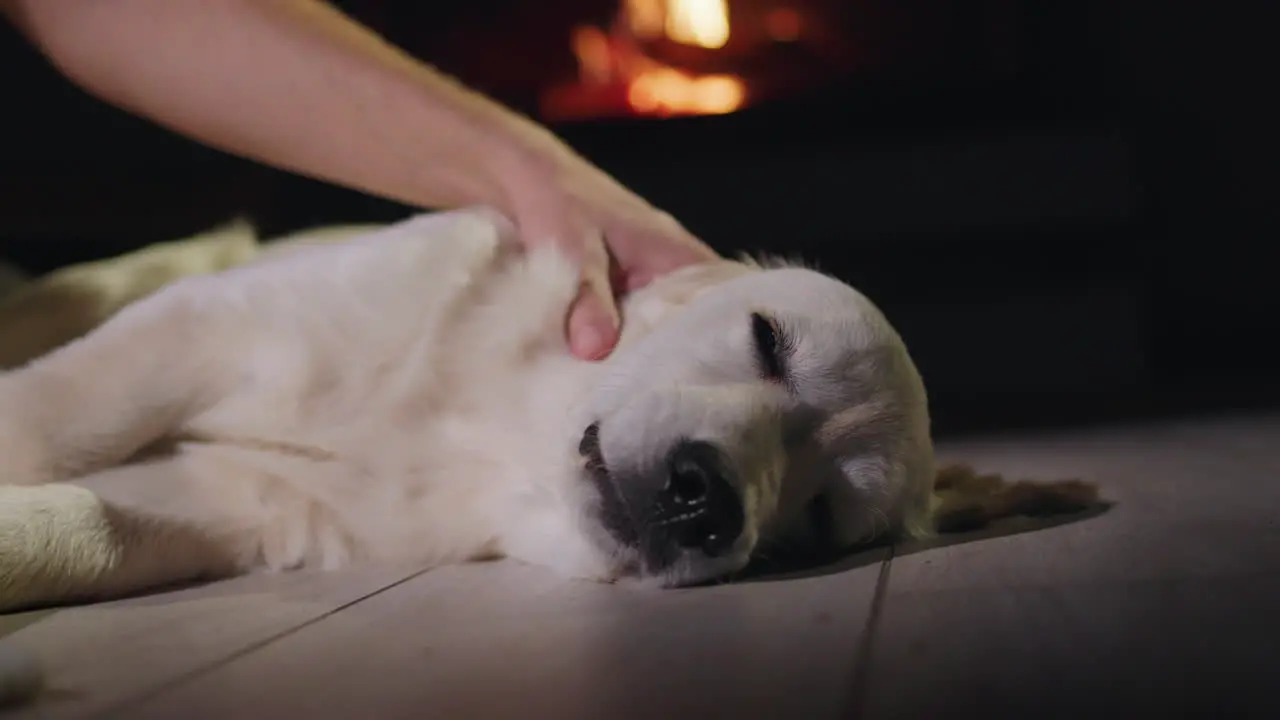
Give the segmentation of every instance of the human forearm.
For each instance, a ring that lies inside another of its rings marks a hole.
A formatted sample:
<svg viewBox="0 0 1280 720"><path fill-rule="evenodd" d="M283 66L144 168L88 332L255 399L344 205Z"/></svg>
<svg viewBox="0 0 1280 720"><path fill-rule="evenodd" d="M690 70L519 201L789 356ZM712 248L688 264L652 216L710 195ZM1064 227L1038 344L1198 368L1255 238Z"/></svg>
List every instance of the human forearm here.
<svg viewBox="0 0 1280 720"><path fill-rule="evenodd" d="M566 152L540 127L471 92L400 51L318 0L11 0L3 7L68 77L99 97L210 145L275 166L420 206L447 207L482 201L503 207L509 202L508 179L528 164Z"/></svg>
<svg viewBox="0 0 1280 720"><path fill-rule="evenodd" d="M470 91L396 49L320 0L0 0L0 5L69 78L101 98L207 144L275 166L422 207L442 208L481 203L494 206L516 222L516 239L526 247L553 246L578 265L583 287L567 316L567 330L573 352L583 358L601 358L615 343L619 326L614 292L632 290L677 267L713 259L717 256L680 225L572 151L542 127Z"/></svg>

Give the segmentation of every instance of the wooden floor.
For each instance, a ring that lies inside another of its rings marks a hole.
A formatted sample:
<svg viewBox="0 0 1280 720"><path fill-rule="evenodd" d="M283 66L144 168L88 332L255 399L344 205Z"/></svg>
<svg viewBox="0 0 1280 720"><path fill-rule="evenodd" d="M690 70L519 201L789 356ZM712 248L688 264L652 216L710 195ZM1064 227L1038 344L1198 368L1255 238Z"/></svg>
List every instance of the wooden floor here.
<svg viewBox="0 0 1280 720"><path fill-rule="evenodd" d="M942 457L1029 478L1083 477L1097 481L1114 506L1100 514L1036 531L951 539L946 547L897 547L860 555L820 571L708 588L654 593L559 581L538 570L505 563L415 573L389 570L244 579L106 605L0 618L0 635L40 656L50 686L39 702L12 717L241 718L754 718L1130 717L1145 709L1169 716L1280 717L1280 631L1272 624L1280 593L1280 417L1186 422L973 441L943 446Z"/></svg>

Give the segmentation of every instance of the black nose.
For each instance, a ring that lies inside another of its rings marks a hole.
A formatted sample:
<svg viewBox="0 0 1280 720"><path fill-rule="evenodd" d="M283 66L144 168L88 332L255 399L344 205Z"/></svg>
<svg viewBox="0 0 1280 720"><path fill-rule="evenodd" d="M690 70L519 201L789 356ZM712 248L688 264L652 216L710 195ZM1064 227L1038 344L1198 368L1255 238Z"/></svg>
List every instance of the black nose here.
<svg viewBox="0 0 1280 720"><path fill-rule="evenodd" d="M708 556L719 556L730 550L744 529L744 512L742 504L731 480L731 468L723 453L712 444L701 441L685 441L676 446L668 456L666 484L659 493L654 506L655 516L650 525L670 542L683 549L699 549Z"/></svg>

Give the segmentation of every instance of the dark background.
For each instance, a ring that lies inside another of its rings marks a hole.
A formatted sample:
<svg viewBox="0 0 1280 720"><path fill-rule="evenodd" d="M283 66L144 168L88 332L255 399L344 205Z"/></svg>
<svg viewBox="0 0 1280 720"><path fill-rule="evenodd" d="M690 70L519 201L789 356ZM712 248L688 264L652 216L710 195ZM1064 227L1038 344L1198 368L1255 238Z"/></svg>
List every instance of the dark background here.
<svg viewBox="0 0 1280 720"><path fill-rule="evenodd" d="M1280 183L1280 103L1275 103L1274 12L1261 3L1179 4L1141 0L1028 1L1017 5L1017 70L1003 77L866 74L818 92L724 117L578 124L557 128L566 139L643 195L669 210L721 251L761 250L805 257L860 287L897 323L923 370L943 433L989 426L1095 421L1136 414L1271 405L1279 292L1273 280ZM5 93L0 150L0 257L37 272L201 230L234 214L249 214L267 233L327 222L395 219L409 209L262 168L198 146L96 102L65 82L10 29L0 29L0 75ZM479 69L471 78L456 51L458 26L510 22L505 3L368 2L341 2L344 8L418 54L488 89ZM504 60L497 40L491 58Z"/></svg>

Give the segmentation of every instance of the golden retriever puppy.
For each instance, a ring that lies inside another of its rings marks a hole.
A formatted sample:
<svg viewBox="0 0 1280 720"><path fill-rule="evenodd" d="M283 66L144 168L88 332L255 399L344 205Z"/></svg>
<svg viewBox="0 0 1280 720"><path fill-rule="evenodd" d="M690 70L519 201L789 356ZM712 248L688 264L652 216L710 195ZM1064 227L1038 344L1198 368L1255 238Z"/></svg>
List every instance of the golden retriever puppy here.
<svg viewBox="0 0 1280 720"><path fill-rule="evenodd" d="M60 602L108 599L182 581L302 567L338 568L351 563L443 564L504 557L546 567L565 577L669 586L697 583L736 573L762 548L806 541L842 548L879 538L928 535L935 524L934 461L925 388L899 335L865 296L832 278L805 268L722 261L678 270L625 299L624 332L617 351L601 364L578 361L567 352L562 322L579 284L576 268L554 250L521 251L508 221L491 210L476 208L417 217L380 229L353 229L266 249L219 245L237 259L170 273L185 277L122 293L124 309L53 351L0 375L0 610Z"/></svg>

